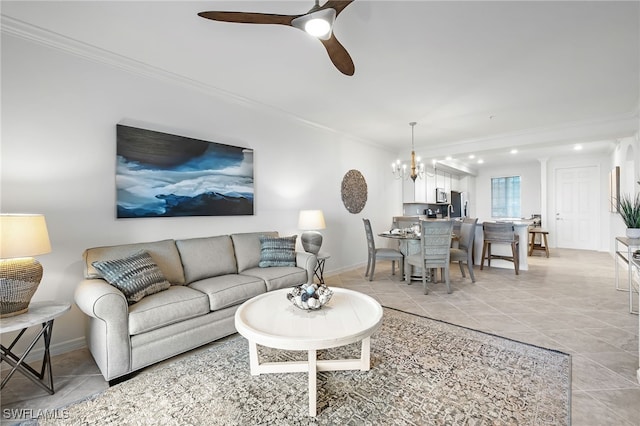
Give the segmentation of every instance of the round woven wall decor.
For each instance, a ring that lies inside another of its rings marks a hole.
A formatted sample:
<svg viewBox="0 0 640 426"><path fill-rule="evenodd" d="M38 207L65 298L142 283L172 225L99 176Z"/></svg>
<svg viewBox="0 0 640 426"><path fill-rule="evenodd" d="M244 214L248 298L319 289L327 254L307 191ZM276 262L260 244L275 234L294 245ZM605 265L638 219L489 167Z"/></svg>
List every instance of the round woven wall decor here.
<svg viewBox="0 0 640 426"><path fill-rule="evenodd" d="M349 212L355 214L361 212L365 205L367 200L367 184L365 178L358 170L352 169L346 173L342 181L341 190L342 200L344 205Z"/></svg>

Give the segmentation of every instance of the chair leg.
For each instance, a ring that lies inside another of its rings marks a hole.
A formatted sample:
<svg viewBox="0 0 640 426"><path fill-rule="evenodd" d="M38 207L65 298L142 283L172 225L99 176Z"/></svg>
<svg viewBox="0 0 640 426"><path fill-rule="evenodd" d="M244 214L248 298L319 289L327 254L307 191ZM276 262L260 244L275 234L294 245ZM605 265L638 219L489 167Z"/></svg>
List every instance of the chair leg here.
<svg viewBox="0 0 640 426"><path fill-rule="evenodd" d="M396 261L394 260L392 260L392 275L395 275L395 269Z"/></svg>
<svg viewBox="0 0 640 426"><path fill-rule="evenodd" d="M369 281L372 281L374 277L374 273L375 269L376 261L374 258L372 261L370 273L369 277Z"/></svg>
<svg viewBox="0 0 640 426"><path fill-rule="evenodd" d="M424 292L425 295L428 294L427 284L426 279L426 268L423 264L422 271L422 280Z"/></svg>
<svg viewBox="0 0 640 426"><path fill-rule="evenodd" d="M491 252L492 244L490 241L488 244L488 259L487 263L490 268L491 266L492 253Z"/></svg>
<svg viewBox="0 0 640 426"><path fill-rule="evenodd" d="M533 252L535 244L535 233L531 232L530 235L531 236L530 243L528 251L528 255L531 256Z"/></svg>
<svg viewBox="0 0 640 426"><path fill-rule="evenodd" d="M475 278L473 270L474 265L473 264L473 259L470 257L467 261L467 265L469 272L470 278L471 276L472 283L475 283Z"/></svg>
<svg viewBox="0 0 640 426"><path fill-rule="evenodd" d="M463 262L461 261L458 262L461 273L464 279L466 277L463 266Z"/></svg>
<svg viewBox="0 0 640 426"><path fill-rule="evenodd" d="M515 272L516 275L519 275L519 246L518 248L516 244L514 241L511 245L512 251L512 255L514 260Z"/></svg>
<svg viewBox="0 0 640 426"><path fill-rule="evenodd" d="M483 270L484 263L485 259L486 251L488 243L485 241L483 245L481 261L481 265L480 269Z"/></svg>
<svg viewBox="0 0 640 426"><path fill-rule="evenodd" d="M447 267L444 268L444 278L446 283L447 289L448 294L451 294L452 292L450 285L449 272L449 268Z"/></svg>
<svg viewBox="0 0 640 426"><path fill-rule="evenodd" d="M372 256L368 255L366 271L365 272L365 277L368 277L371 263L371 257Z"/></svg>
<svg viewBox="0 0 640 426"><path fill-rule="evenodd" d="M404 279L405 279L405 265L404 258L400 260L399 259L401 274L401 280Z"/></svg>
<svg viewBox="0 0 640 426"><path fill-rule="evenodd" d="M404 266L405 276L405 280L407 284L407 285L411 285L412 265L408 264L408 262L405 262Z"/></svg>
<svg viewBox="0 0 640 426"><path fill-rule="evenodd" d="M546 255L547 258L549 258L549 250L547 238L547 234L541 234L543 235Z"/></svg>

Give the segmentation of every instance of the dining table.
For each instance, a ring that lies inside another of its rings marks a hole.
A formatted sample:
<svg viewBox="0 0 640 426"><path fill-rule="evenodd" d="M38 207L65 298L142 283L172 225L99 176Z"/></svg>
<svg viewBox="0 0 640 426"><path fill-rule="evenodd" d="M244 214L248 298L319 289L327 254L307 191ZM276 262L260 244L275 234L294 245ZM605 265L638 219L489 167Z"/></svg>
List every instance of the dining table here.
<svg viewBox="0 0 640 426"><path fill-rule="evenodd" d="M377 234L378 236L399 241L399 250L405 257L421 253L421 233L407 229L394 229ZM411 277L412 281L422 279L422 270L418 267L414 267ZM456 242L459 236L454 233L452 236L452 242ZM406 281L406 276L402 278Z"/></svg>

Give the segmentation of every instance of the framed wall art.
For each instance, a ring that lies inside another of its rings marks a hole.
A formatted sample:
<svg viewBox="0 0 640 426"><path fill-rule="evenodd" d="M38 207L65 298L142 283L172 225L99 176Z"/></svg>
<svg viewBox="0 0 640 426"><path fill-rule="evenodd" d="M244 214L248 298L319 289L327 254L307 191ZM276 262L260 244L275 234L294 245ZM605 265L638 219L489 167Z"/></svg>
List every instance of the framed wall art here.
<svg viewBox="0 0 640 426"><path fill-rule="evenodd" d="M253 150L133 127L117 124L117 163L116 174L117 218L254 215L254 203Z"/></svg>

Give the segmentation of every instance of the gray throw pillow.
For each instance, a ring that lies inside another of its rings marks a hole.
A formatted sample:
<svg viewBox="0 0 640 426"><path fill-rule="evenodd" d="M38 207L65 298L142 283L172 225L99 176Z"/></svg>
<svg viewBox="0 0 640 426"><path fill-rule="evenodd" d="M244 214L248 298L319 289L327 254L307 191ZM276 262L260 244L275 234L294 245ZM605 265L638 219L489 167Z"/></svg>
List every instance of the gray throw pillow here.
<svg viewBox="0 0 640 426"><path fill-rule="evenodd" d="M259 237L261 246L261 256L259 264L259 267L288 266L296 266L296 256L295 249L297 234L290 237L272 237L263 235Z"/></svg>
<svg viewBox="0 0 640 426"><path fill-rule="evenodd" d="M171 285L166 279L158 266L153 260L150 254L144 250L135 253L125 258L92 262L93 266L108 283L117 288L124 294L129 304L136 303L146 296L168 289Z"/></svg>

